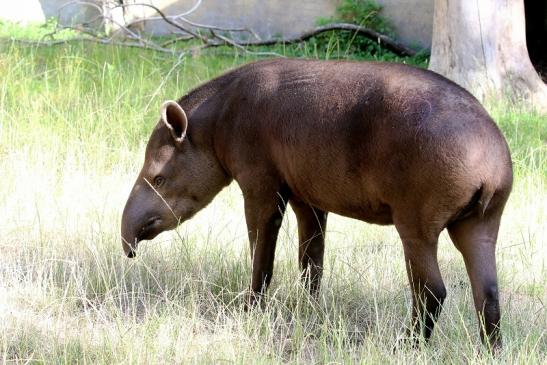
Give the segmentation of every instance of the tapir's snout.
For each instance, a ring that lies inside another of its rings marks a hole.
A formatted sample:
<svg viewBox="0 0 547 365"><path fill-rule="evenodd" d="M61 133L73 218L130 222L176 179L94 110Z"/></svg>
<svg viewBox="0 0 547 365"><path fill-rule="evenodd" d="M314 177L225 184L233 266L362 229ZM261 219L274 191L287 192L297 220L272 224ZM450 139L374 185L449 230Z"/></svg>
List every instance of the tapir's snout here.
<svg viewBox="0 0 547 365"><path fill-rule="evenodd" d="M140 240L139 235L140 228L138 224L136 224L136 219L135 214L131 212L130 205L130 201L128 201L125 207L122 215L121 230L121 234L122 246L125 253L127 257L132 258L136 257L136 251L137 245Z"/></svg>
<svg viewBox="0 0 547 365"><path fill-rule="evenodd" d="M136 196L132 193L127 202L122 215L121 228L121 237L123 249L128 258L132 258L136 256L136 251L139 241L152 239L164 230L164 221L159 213L145 208L146 205Z"/></svg>
<svg viewBox="0 0 547 365"><path fill-rule="evenodd" d="M128 258L132 258L136 257L136 252L137 242L131 243L126 239L125 240L125 236L122 232L122 245L124 252Z"/></svg>

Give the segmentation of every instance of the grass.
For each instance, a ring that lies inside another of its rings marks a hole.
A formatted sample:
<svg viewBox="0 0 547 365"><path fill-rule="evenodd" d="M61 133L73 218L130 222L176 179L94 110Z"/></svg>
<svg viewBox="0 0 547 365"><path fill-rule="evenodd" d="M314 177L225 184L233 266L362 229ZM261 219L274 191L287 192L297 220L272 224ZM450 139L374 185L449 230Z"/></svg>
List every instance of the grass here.
<svg viewBox="0 0 547 365"><path fill-rule="evenodd" d="M174 232L162 234L152 242L142 244L136 260L124 258L118 233L121 210L142 162L144 145L156 120L161 102L181 95L227 69L255 59L223 49L180 60L148 51L77 43L49 48L26 47L10 42L0 43L0 217L2 234L0 248L0 360L4 363L427 363L545 363L547 354L547 274L546 270L547 220L547 117L509 105L493 104L487 106L509 140L515 165L515 187L504 216L498 246L504 349L495 361L480 345L470 290L462 259L445 234L441 237L439 258L449 296L430 345L417 350L395 345L409 319L410 295L399 238L392 227L379 227L336 216L330 217L327 242L325 276L319 304L310 301L298 281L296 221L289 211L279 237L274 277L266 309L245 313L242 309L242 293L249 283L250 267L241 193L235 184L223 191L208 208ZM323 58L354 56L318 51L310 45L275 50L289 54ZM423 63L418 59L408 59L409 63Z"/></svg>

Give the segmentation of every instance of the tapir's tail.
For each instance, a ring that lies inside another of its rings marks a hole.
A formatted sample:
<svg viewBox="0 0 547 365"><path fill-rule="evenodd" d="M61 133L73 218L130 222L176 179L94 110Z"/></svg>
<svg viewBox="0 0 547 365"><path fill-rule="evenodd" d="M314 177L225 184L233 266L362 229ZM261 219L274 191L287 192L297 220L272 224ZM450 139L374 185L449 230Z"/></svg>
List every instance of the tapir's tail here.
<svg viewBox="0 0 547 365"><path fill-rule="evenodd" d="M478 212L480 216L484 216L487 210L493 202L494 197L498 192L500 196L500 202L504 205L511 188L512 187L507 188L503 186L497 186L488 182L484 182L475 192L467 203L456 215L451 221L454 222L466 218L474 212Z"/></svg>
<svg viewBox="0 0 547 365"><path fill-rule="evenodd" d="M480 194L478 198L478 208L480 212L480 213L483 217L489 205L495 192L495 187L492 185L487 183L483 183L483 185L479 188L480 189L476 192Z"/></svg>
<svg viewBox="0 0 547 365"><path fill-rule="evenodd" d="M490 200L493 195L484 196L484 185L481 185L478 190L477 189L471 198L465 206L459 210L457 214L450 220L453 222L463 219L470 215L478 206L481 211L481 215L483 215Z"/></svg>
<svg viewBox="0 0 547 365"><path fill-rule="evenodd" d="M462 211L466 216L473 211L477 212L481 216L488 215L489 211L495 211L498 209L503 209L511 191L513 182L513 178L512 163L508 147L505 141L498 130L502 142L492 146L489 152L483 155L479 165L479 181L474 182L480 184L478 188Z"/></svg>

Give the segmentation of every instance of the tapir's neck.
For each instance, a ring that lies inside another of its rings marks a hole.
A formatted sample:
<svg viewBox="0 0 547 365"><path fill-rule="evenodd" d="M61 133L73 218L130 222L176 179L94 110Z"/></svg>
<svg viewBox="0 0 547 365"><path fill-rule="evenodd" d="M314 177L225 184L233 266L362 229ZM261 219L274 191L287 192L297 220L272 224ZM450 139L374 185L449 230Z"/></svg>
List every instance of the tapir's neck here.
<svg viewBox="0 0 547 365"><path fill-rule="evenodd" d="M230 122L224 114L226 105L230 102L231 89L233 89L232 84L236 77L235 71L221 76L196 88L180 99L179 103L185 111L189 118L188 135L193 143L202 151L207 150L218 159L219 165L226 169L224 158L227 146L225 139L225 135L221 130L225 129Z"/></svg>

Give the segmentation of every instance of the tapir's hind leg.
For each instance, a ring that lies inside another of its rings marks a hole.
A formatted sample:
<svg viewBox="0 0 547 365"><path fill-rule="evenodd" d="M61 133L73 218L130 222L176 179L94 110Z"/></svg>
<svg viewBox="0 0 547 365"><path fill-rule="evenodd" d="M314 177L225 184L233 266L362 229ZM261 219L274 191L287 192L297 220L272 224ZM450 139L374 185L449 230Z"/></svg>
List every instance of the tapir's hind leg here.
<svg viewBox="0 0 547 365"><path fill-rule="evenodd" d="M441 311L444 300L446 296L446 290L439 269L437 257L437 249L438 237L440 229L428 229L427 232L416 222L409 223L395 220L395 225L403 243L406 266L409 281L411 285L413 297L412 322L412 330L416 344L423 334L426 341L430 338L436 321Z"/></svg>
<svg viewBox="0 0 547 365"><path fill-rule="evenodd" d="M299 246L299 257L300 267L302 271L302 278L306 286L309 286L310 294L315 295L318 293L323 269L323 264L325 233L327 218L327 213L302 202L291 199L290 203L296 216L298 224Z"/></svg>
<svg viewBox="0 0 547 365"><path fill-rule="evenodd" d="M463 220L455 222L448 226L448 232L457 249L462 253L471 283L475 307L479 318L481 338L485 343L487 339L493 350L501 345L500 326L500 315L495 256L495 248L502 208L488 214L483 217L477 213Z"/></svg>

